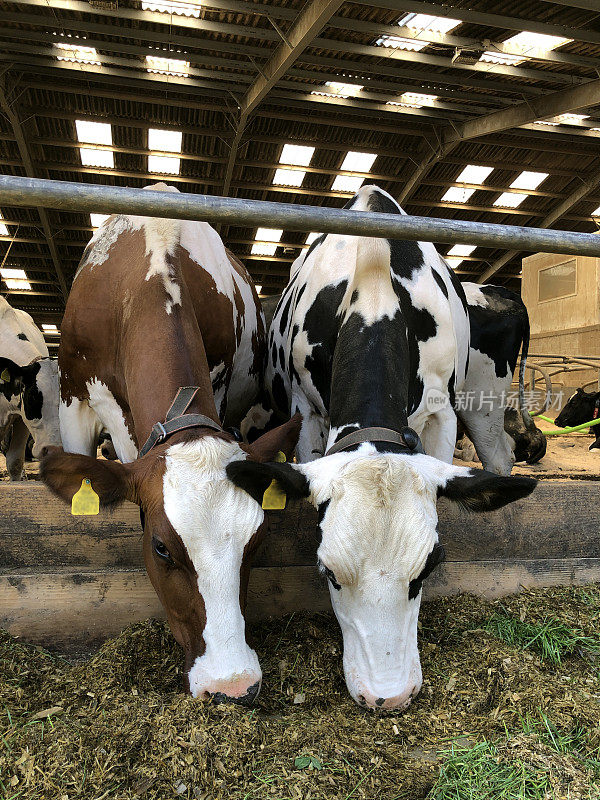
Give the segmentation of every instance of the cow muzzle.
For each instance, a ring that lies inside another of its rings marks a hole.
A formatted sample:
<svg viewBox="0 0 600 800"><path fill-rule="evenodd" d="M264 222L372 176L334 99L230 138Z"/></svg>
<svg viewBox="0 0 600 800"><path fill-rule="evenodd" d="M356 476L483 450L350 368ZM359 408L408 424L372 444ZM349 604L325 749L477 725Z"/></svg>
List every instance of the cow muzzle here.
<svg viewBox="0 0 600 800"><path fill-rule="evenodd" d="M217 703L232 703L246 705L251 705L257 698L261 688L262 674L256 653L248 647L244 662L235 667L232 664L230 670L222 670L208 669L211 665L204 662L205 656L196 658L187 675L187 683L189 692L194 698L202 700L212 700Z"/></svg>
<svg viewBox="0 0 600 800"><path fill-rule="evenodd" d="M402 712L408 709L412 701L419 693L421 686L421 681L395 695L390 697L375 696L377 695L365 689L355 696L353 692L353 697L360 706L370 711L388 711Z"/></svg>

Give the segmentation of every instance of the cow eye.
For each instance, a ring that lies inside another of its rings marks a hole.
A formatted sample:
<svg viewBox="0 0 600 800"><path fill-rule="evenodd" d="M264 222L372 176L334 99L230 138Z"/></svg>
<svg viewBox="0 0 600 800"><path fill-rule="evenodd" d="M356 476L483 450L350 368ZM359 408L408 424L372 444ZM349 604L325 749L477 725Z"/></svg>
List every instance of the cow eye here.
<svg viewBox="0 0 600 800"><path fill-rule="evenodd" d="M154 537L152 541L155 553L162 559L170 563L173 563L173 560L168 549L162 541Z"/></svg>
<svg viewBox="0 0 600 800"><path fill-rule="evenodd" d="M337 590L341 590L341 586L336 579L334 572L319 561L319 568L321 572L325 575L333 587Z"/></svg>

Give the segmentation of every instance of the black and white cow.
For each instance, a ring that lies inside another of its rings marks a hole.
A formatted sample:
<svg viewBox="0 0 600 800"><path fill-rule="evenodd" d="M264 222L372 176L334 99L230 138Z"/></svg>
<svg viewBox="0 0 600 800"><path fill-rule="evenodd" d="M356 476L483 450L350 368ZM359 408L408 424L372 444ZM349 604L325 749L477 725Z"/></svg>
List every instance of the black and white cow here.
<svg viewBox="0 0 600 800"><path fill-rule="evenodd" d="M321 569L328 578L332 603L343 632L345 678L352 697L366 708L405 709L421 688L422 678L417 643L417 622L423 581L445 555L438 541L436 499L443 495L475 511L492 510L531 493L536 483L532 479L500 477L485 471L451 466L457 423L451 402L465 380L469 350L469 324L465 296L457 279L445 265L432 244L332 235L319 237L292 268L290 283L282 295L270 330L267 381L280 414L302 411L303 421L297 452L299 464L231 464L226 471L236 483L258 498L275 476L290 495L306 496L320 512L321 543L317 553ZM394 200L381 189L364 186L347 206L357 211L403 213Z"/></svg>
<svg viewBox="0 0 600 800"><path fill-rule="evenodd" d="M469 366L461 395L457 404L457 414L471 439L484 468L502 475L509 475L515 461L538 462L546 453L546 437L535 425L524 403L524 375L529 343L530 329L527 309L519 296L504 287L466 283L462 284L467 299L470 328ZM505 408L520 350L522 354L519 375L519 411Z"/></svg>
<svg viewBox="0 0 600 800"><path fill-rule="evenodd" d="M599 418L600 413L600 392L586 392L581 386L569 399L555 420L555 424L560 427L568 427L580 425L594 420ZM589 428L590 433L595 436L595 441L589 446L589 450L596 449L600 449L600 424Z"/></svg>
<svg viewBox="0 0 600 800"><path fill-rule="evenodd" d="M59 399L59 386L57 360L49 357L48 349L42 334L29 314L22 310L12 308L5 298L0 297L0 426L12 425L10 444L6 453L7 469L12 480L20 480L22 476L26 445L29 434L34 438L33 456L38 459L44 447L61 444L58 415Z"/></svg>

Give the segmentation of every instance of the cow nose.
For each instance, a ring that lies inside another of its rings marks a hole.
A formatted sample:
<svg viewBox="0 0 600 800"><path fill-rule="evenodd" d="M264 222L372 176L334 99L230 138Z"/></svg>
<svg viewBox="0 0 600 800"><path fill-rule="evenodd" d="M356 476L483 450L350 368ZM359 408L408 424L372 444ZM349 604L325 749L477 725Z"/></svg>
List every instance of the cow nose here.
<svg viewBox="0 0 600 800"><path fill-rule="evenodd" d="M211 699L216 703L232 703L240 705L249 706L253 704L259 694L262 682L258 681L247 689L246 693L240 696L231 696L221 692L207 693L209 698Z"/></svg>

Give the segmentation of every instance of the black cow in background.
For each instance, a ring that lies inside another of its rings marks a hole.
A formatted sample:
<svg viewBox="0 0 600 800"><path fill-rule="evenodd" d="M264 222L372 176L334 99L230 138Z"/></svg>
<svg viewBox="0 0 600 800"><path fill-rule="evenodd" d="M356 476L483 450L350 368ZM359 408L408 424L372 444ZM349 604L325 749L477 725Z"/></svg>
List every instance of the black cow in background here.
<svg viewBox="0 0 600 800"><path fill-rule="evenodd" d="M600 392L594 392L588 393L582 388L578 388L575 394L570 397L568 401L555 420L555 424L560 427L571 427L586 423L598 418L600 411ZM595 441L590 445L589 450L596 448L600 449L600 424L590 429L590 433L595 436Z"/></svg>

